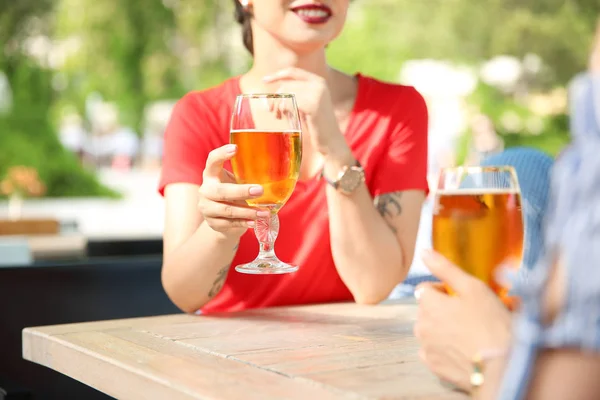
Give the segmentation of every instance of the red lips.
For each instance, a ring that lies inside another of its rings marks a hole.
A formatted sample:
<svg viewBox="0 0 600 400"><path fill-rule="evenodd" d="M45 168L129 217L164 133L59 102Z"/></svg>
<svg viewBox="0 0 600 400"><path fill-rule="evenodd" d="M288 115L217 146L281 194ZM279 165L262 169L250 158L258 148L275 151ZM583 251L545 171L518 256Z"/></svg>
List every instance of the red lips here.
<svg viewBox="0 0 600 400"><path fill-rule="evenodd" d="M333 13L331 9L324 4L320 3L311 3L293 7L291 10L302 20L306 23L311 24L323 24L327 22L331 17Z"/></svg>

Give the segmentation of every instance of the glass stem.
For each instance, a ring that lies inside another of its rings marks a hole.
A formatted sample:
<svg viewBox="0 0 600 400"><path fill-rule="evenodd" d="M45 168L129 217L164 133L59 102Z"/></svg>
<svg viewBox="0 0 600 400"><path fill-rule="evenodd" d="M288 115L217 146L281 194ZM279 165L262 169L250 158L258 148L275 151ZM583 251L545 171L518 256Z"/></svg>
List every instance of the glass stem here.
<svg viewBox="0 0 600 400"><path fill-rule="evenodd" d="M272 259L276 258L274 250L274 244L279 232L279 219L277 215L273 210L268 217L258 219L254 228L256 237L259 242L260 246L259 254L257 259Z"/></svg>

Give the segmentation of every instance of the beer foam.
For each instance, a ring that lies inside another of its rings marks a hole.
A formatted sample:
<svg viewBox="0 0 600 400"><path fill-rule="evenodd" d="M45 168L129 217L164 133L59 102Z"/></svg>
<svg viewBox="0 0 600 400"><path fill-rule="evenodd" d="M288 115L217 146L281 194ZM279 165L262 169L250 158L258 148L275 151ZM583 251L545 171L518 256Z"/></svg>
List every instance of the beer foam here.
<svg viewBox="0 0 600 400"><path fill-rule="evenodd" d="M301 130L281 130L259 129L237 129L235 130L230 130L230 133L269 133L288 134L301 134Z"/></svg>
<svg viewBox="0 0 600 400"><path fill-rule="evenodd" d="M438 195L479 195L502 194L520 194L520 190L515 188L488 188L490 189L482 188L469 188L467 189L436 189L432 190L433 194Z"/></svg>

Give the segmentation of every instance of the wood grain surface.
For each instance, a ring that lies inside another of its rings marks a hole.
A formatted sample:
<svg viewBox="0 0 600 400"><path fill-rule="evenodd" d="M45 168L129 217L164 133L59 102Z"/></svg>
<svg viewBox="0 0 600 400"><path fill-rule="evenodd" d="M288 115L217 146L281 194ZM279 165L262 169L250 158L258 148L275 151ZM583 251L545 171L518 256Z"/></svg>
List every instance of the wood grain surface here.
<svg viewBox="0 0 600 400"><path fill-rule="evenodd" d="M179 315L64 325L25 329L23 333L23 358L63 373L118 399L310 399L416 399L420 400L447 399L465 399L464 395L447 390L417 359L418 344L411 331L417 309L414 304L400 303L371 306L344 303L337 304L264 309L232 314L215 314L207 316Z"/></svg>

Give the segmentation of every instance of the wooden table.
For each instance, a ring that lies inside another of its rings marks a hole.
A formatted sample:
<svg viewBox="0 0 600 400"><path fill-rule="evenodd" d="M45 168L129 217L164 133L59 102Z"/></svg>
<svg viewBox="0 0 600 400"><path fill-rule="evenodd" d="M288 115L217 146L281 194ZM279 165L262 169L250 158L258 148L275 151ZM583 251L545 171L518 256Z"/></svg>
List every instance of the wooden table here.
<svg viewBox="0 0 600 400"><path fill-rule="evenodd" d="M448 390L419 362L417 354L418 345L412 331L416 310L414 304L398 303L375 306L337 304L256 310L234 314L203 316L180 315L74 324L25 329L23 333L23 357L60 372L119 399L170 399L306 399L310 400L345 399L464 399L463 395Z"/></svg>

